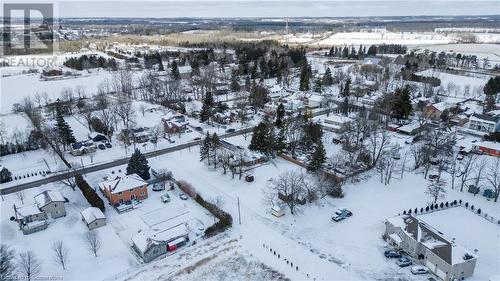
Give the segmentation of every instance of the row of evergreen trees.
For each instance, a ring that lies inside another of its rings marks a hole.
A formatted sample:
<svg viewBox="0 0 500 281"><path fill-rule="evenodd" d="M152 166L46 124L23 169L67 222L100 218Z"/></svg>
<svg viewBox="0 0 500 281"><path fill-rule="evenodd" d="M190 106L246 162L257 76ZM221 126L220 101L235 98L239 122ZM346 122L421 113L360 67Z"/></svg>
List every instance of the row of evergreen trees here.
<svg viewBox="0 0 500 281"><path fill-rule="evenodd" d="M43 139L39 133L34 130L32 130L28 136L27 139L19 141L14 143L10 142L0 143L0 155L1 156L35 150L47 147Z"/></svg>
<svg viewBox="0 0 500 281"><path fill-rule="evenodd" d="M95 68L102 68L114 70L117 70L117 63L115 59L111 58L107 59L101 56L93 55L82 55L79 57L71 57L66 59L63 64L65 66L74 69L79 70Z"/></svg>
<svg viewBox="0 0 500 281"><path fill-rule="evenodd" d="M354 59L362 59L367 56L375 56L378 54L406 54L407 50L408 50L406 45L397 44L393 44L371 45L368 49L361 44L356 52L355 46L347 47L349 46L339 47L334 47L330 48L329 52L324 55L331 57L336 57Z"/></svg>
<svg viewBox="0 0 500 281"><path fill-rule="evenodd" d="M105 206L103 201L96 192L81 175L76 175L75 178L75 183L77 186L79 188L89 204L93 207L99 208L103 213L105 210Z"/></svg>

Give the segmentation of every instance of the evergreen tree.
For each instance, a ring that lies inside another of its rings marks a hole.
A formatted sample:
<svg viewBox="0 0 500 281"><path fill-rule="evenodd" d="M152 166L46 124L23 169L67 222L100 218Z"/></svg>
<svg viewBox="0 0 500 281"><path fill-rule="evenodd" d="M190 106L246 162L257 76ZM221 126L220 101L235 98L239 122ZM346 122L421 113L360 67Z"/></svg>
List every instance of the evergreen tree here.
<svg viewBox="0 0 500 281"><path fill-rule="evenodd" d="M285 116L285 111L284 106L281 102L278 106L276 113L275 124L277 127L281 128L283 125L283 120Z"/></svg>
<svg viewBox="0 0 500 281"><path fill-rule="evenodd" d="M73 132L71 128L64 119L59 101L56 106L56 129L59 136L65 145L68 145L76 142L76 140L73 134Z"/></svg>
<svg viewBox="0 0 500 281"><path fill-rule="evenodd" d="M207 92L203 100L203 103L199 118L200 118L200 122L206 122L210 120L212 116L213 112L214 103L213 96L211 92Z"/></svg>
<svg viewBox="0 0 500 281"><path fill-rule="evenodd" d="M233 72L231 78L231 82L230 87L231 91L235 92L239 92L241 89L241 88L238 81L238 77L236 72Z"/></svg>
<svg viewBox="0 0 500 281"><path fill-rule="evenodd" d="M12 181L12 174L7 168L3 167L0 171L0 183L4 183L7 182Z"/></svg>
<svg viewBox="0 0 500 281"><path fill-rule="evenodd" d="M209 159L210 147L211 138L208 132L207 132L206 136L202 141L200 147L200 162L203 162L204 160L208 160L209 163Z"/></svg>
<svg viewBox="0 0 500 281"><path fill-rule="evenodd" d="M494 78L490 78L483 88L484 94L486 95L485 100L485 111L487 112L492 110L496 101L497 94L500 92L500 76L498 76Z"/></svg>
<svg viewBox="0 0 500 281"><path fill-rule="evenodd" d="M376 56L377 54L377 47L375 45L371 45L368 50L367 55L370 56Z"/></svg>
<svg viewBox="0 0 500 281"><path fill-rule="evenodd" d="M160 58L158 64L158 71L164 71L164 65L163 65L161 57Z"/></svg>
<svg viewBox="0 0 500 281"><path fill-rule="evenodd" d="M147 180L150 178L149 168L147 159L145 157L140 151L139 149L135 149L135 150L129 161L126 171L127 175L134 174L134 173L141 177L142 179Z"/></svg>
<svg viewBox="0 0 500 281"><path fill-rule="evenodd" d="M331 71L329 67L328 67L325 72L325 73L323 77L323 85L328 86L332 85L333 83L333 79Z"/></svg>
<svg viewBox="0 0 500 281"><path fill-rule="evenodd" d="M393 117L399 120L406 119L408 118L412 111L412 107L410 93L408 86L405 87L396 89L395 93L394 94L394 103L393 103L391 112Z"/></svg>
<svg viewBox="0 0 500 281"><path fill-rule="evenodd" d="M174 60L171 65L171 77L176 80L179 80L180 78L180 73L178 67L177 62L178 61Z"/></svg>
<svg viewBox="0 0 500 281"><path fill-rule="evenodd" d="M210 141L209 145L210 149L209 154L211 155L215 170L217 167L217 162L218 164L217 158L218 150L220 146L220 139L216 133L214 133L211 138Z"/></svg>
<svg viewBox="0 0 500 281"><path fill-rule="evenodd" d="M318 78L315 80L314 87L314 92L321 93L322 91L322 79Z"/></svg>
<svg viewBox="0 0 500 281"><path fill-rule="evenodd" d="M350 90L351 80L352 79L348 78L343 87L340 93L341 93L341 96L346 97L348 97L350 94Z"/></svg>
<svg viewBox="0 0 500 281"><path fill-rule="evenodd" d="M249 149L253 151L257 151L267 155L271 155L274 150L274 135L269 125L261 121L254 129L251 141L249 147Z"/></svg>
<svg viewBox="0 0 500 281"><path fill-rule="evenodd" d="M309 91L310 87L310 70L308 65L307 62L302 66L300 77L300 83L299 90L302 91Z"/></svg>
<svg viewBox="0 0 500 281"><path fill-rule="evenodd" d="M310 158L310 160L307 166L307 170L312 172L316 172L320 170L321 170L322 166L325 162L326 158L326 152L323 145L322 141L320 140L317 144Z"/></svg>

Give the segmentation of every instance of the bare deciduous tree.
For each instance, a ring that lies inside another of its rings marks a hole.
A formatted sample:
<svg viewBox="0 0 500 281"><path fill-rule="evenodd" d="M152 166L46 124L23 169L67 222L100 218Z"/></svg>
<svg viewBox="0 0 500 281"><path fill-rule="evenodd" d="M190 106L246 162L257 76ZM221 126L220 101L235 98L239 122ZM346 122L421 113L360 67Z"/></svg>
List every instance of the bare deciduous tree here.
<svg viewBox="0 0 500 281"><path fill-rule="evenodd" d="M272 183L270 183L273 188L272 192L276 193L276 194L290 210L291 214L295 214L297 211L300 205L299 201L305 198L305 178L304 174L297 171L288 171L278 176Z"/></svg>
<svg viewBox="0 0 500 281"><path fill-rule="evenodd" d="M16 192L16 196L21 202L21 204L24 204L25 194L24 190L19 190L21 191Z"/></svg>
<svg viewBox="0 0 500 281"><path fill-rule="evenodd" d="M61 240L54 242L52 246L52 249L54 253L54 259L57 264L59 264L65 271L68 261L68 254L69 252L67 248Z"/></svg>
<svg viewBox="0 0 500 281"><path fill-rule="evenodd" d="M1 244L0 245L0 280L4 281L8 280L12 280L13 275L16 268L15 267L14 260L15 256L14 255L14 251L10 249L7 245Z"/></svg>
<svg viewBox="0 0 500 281"><path fill-rule="evenodd" d="M462 192L466 182L469 180L472 174L472 170L474 166L474 164L478 156L470 154L463 160L463 164L459 170L459 176L461 180L460 187L460 191Z"/></svg>
<svg viewBox="0 0 500 281"><path fill-rule="evenodd" d="M495 162L489 166L489 168L486 177L487 180L494 193L494 202L497 202L500 192L500 158L496 158Z"/></svg>
<svg viewBox="0 0 500 281"><path fill-rule="evenodd" d="M433 180L429 182L426 192L426 194L432 198L434 205L437 201L437 200L442 198L445 196L446 192L445 186L446 186L446 180L436 181Z"/></svg>
<svg viewBox="0 0 500 281"><path fill-rule="evenodd" d="M34 279L41 271L41 263L36 257L33 251L27 251L19 254L17 261L17 269L20 275L26 280L30 281Z"/></svg>
<svg viewBox="0 0 500 281"><path fill-rule="evenodd" d="M89 231L85 236L87 244L87 247L90 253L97 257L98 253L100 250L102 245L99 237L96 232L92 231Z"/></svg>

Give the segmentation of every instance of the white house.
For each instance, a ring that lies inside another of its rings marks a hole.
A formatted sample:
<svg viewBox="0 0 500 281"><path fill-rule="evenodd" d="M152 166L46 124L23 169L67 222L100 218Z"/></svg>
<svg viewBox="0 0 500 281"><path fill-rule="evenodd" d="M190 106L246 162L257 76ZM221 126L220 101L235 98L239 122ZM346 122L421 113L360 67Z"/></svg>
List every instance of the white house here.
<svg viewBox="0 0 500 281"><path fill-rule="evenodd" d="M351 118L341 115L337 114L333 114L325 118L321 124L323 128L323 129L337 133L341 132L345 127L346 126L353 121Z"/></svg>
<svg viewBox="0 0 500 281"><path fill-rule="evenodd" d="M469 119L469 123L468 125L469 129L470 129L483 132L488 133L494 132L495 128L500 122L500 116L492 116L484 114L473 114Z"/></svg>
<svg viewBox="0 0 500 281"><path fill-rule="evenodd" d="M325 107L327 103L328 102L326 97L323 95L316 94L312 94L308 99L308 107L311 108L318 108Z"/></svg>
<svg viewBox="0 0 500 281"><path fill-rule="evenodd" d="M452 239L447 238L440 232L422 220L410 215L403 215L387 219L385 223L386 227L385 235L389 243L393 246L406 252L413 257L420 260L431 271L444 281L459 280L472 276L476 265L476 256L466 249L458 244Z"/></svg>
<svg viewBox="0 0 500 281"><path fill-rule="evenodd" d="M90 230L92 230L106 225L106 218L104 214L103 214L101 210L95 207L90 207L88 208L87 208L81 212L82 220L87 226Z"/></svg>

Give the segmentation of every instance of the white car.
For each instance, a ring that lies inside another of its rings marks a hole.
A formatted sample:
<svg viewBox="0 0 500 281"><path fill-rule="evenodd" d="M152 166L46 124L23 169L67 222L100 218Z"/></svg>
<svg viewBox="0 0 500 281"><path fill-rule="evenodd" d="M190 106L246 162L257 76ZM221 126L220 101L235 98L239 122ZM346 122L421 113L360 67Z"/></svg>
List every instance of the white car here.
<svg viewBox="0 0 500 281"><path fill-rule="evenodd" d="M411 269L411 273L415 275L421 274L425 274L429 273L429 271L426 267L422 266L413 266Z"/></svg>

